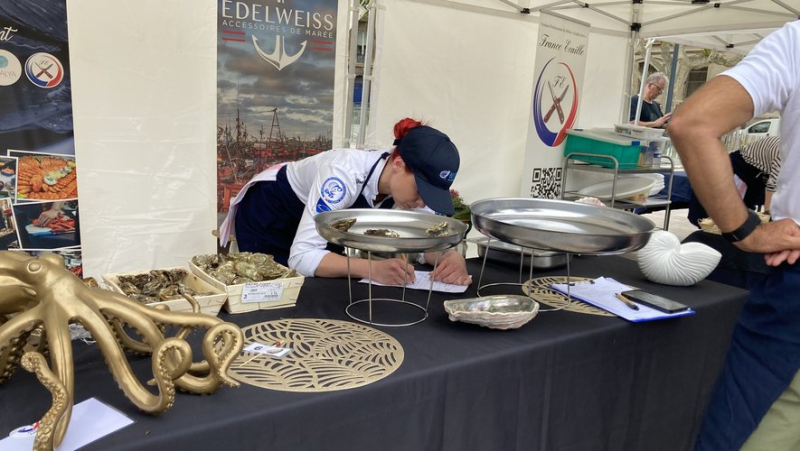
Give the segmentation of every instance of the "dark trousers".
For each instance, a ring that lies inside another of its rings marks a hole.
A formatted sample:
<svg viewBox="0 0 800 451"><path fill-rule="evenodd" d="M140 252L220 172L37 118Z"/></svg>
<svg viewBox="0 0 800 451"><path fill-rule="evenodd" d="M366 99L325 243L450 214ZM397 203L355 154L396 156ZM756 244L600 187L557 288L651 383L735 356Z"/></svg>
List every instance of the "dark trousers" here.
<svg viewBox="0 0 800 451"><path fill-rule="evenodd" d="M784 265L777 268L772 268L764 280L753 288L734 329L731 343L722 372L714 388L699 436L694 451L738 450L755 429L772 404L788 386L800 367L800 303L797 296L800 291L800 265Z"/></svg>
<svg viewBox="0 0 800 451"><path fill-rule="evenodd" d="M764 204L766 182L769 175L764 173L757 168L746 162L739 151L730 153L730 159L734 174L738 176L747 186L743 201L748 208L753 209ZM688 218L691 223L699 227L698 221L709 216L706 211L692 190L689 205Z"/></svg>

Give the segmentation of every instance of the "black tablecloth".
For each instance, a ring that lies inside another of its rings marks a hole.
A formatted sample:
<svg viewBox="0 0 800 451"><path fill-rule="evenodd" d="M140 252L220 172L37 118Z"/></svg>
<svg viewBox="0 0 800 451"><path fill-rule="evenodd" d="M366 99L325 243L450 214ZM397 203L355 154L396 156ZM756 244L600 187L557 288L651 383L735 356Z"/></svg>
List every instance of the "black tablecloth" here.
<svg viewBox="0 0 800 451"><path fill-rule="evenodd" d="M138 412L117 387L94 346L75 341L76 403L93 396L115 407L134 419L136 423L86 447L95 450L259 449L280 450L626 450L673 451L691 448L711 388L721 366L735 319L747 294L743 290L707 281L688 288L651 284L644 279L635 262L619 257L587 257L573 259L572 275L586 277L607 276L688 304L698 312L692 316L634 325L621 319L560 311L543 312L519 330L501 331L449 321L441 303L446 299L476 296L475 285L462 295L432 294L428 320L414 326L380 329L395 337L404 347L405 360L397 371L382 380L358 389L323 393L295 393L272 391L246 385L238 389L224 388L209 397L178 393L174 406L160 417ZM307 278L295 308L220 316L242 326L286 317L348 319L343 311L348 302L347 280ZM38 420L49 407L49 394L30 374L20 369L0 390L0 432ZM487 264L482 282L518 282L518 270ZM503 286L482 290L482 294L519 294L519 287ZM135 369L146 379L149 360L131 357ZM468 264L477 284L481 261L471 260ZM427 292L409 291L406 298L424 301ZM356 297L366 294L366 286L353 283ZM566 275L566 268L536 275Z"/></svg>

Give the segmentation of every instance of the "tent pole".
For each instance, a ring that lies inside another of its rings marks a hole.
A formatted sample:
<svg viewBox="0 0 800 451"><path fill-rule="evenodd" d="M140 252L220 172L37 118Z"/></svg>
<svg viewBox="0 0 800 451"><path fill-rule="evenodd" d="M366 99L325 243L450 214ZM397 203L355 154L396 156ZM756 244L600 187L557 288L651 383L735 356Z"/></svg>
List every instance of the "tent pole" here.
<svg viewBox="0 0 800 451"><path fill-rule="evenodd" d="M672 109L672 104L674 93L675 81L677 73L677 69L679 54L680 45L676 43L673 48L673 56L671 64L670 75L672 79L669 84L666 105L666 113L669 113Z"/></svg>
<svg viewBox="0 0 800 451"><path fill-rule="evenodd" d="M638 99L634 125L639 125L639 122L641 113L641 109L643 101L643 93L646 82L650 61L652 50L652 46L655 40L656 39L650 38L645 45L646 51L645 55L643 71L638 95Z"/></svg>
<svg viewBox="0 0 800 451"><path fill-rule="evenodd" d="M358 0L350 0L350 29L348 59L347 81L346 108L343 134L344 138L344 147L350 147L352 138L352 122L354 106L354 93L356 74L357 52L358 22L360 10L360 4ZM362 106L363 104L363 96L362 98Z"/></svg>
<svg viewBox="0 0 800 451"><path fill-rule="evenodd" d="M629 93L632 92L632 79L633 68L635 64L635 52L634 48L636 44L637 36L637 31L631 31L629 42L626 52L626 58L627 66L625 71L623 87L623 105L620 111L622 112L623 117L620 118L620 123L624 124L629 122L628 118L630 117L630 97Z"/></svg>
<svg viewBox="0 0 800 451"><path fill-rule="evenodd" d="M361 148L365 148L366 122L367 112L370 102L370 91L372 80L372 67L375 26L375 22L377 13L377 0L372 0L368 7L368 18L363 80L361 109L360 113L358 137L356 147Z"/></svg>
<svg viewBox="0 0 800 451"><path fill-rule="evenodd" d="M632 75L635 64L635 50L641 24L640 19L642 3L633 0L630 18L630 30L629 44L626 51L626 65L623 86L624 91L623 96L623 104L621 110L623 117L620 118L620 124L628 123L630 115L630 103L632 88Z"/></svg>

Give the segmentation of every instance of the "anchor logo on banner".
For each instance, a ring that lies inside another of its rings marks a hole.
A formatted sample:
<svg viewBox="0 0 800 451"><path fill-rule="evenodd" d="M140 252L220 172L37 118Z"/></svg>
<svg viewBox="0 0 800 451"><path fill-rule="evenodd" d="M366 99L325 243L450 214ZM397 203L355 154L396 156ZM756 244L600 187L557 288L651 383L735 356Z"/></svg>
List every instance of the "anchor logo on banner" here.
<svg viewBox="0 0 800 451"><path fill-rule="evenodd" d="M279 71L293 63L302 56L307 45L307 41L302 41L301 48L295 55L288 55L285 50L285 37L278 35L275 38L275 47L273 53L266 53L259 47L258 40L253 34L252 38L254 46L257 52L262 58L276 67Z"/></svg>

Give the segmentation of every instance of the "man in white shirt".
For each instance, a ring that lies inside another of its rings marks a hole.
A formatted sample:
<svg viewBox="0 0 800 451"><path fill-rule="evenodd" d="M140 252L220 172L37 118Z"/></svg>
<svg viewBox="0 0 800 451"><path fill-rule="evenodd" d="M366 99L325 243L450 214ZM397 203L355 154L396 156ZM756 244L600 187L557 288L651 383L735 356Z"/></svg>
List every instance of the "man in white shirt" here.
<svg viewBox="0 0 800 451"><path fill-rule="evenodd" d="M679 153L695 192L725 237L742 250L765 254L766 263L773 267L763 282L753 289L736 325L724 367L710 400L708 411L695 446L695 450L770 449L800 449L800 377L795 377L800 367L800 291L800 236L800 129L795 126L800 120L800 22L792 22L768 36L738 65L710 81L679 108L671 120L670 135ZM762 224L755 213L746 209L733 182L733 174L727 152L720 139L722 135L755 116L772 111L782 112L781 139L781 155L783 163L771 209L773 222Z"/></svg>

